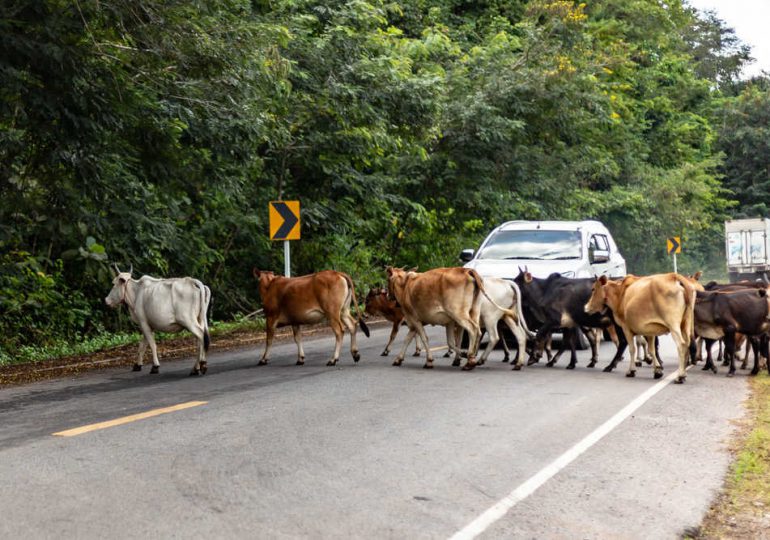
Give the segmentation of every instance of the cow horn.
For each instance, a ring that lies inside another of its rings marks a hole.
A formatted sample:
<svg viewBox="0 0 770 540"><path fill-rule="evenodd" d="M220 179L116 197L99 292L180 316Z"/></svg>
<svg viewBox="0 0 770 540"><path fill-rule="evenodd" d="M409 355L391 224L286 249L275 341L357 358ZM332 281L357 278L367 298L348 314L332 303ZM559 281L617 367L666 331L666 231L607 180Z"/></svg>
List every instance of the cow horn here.
<svg viewBox="0 0 770 540"><path fill-rule="evenodd" d="M130 268L128 272L130 274L128 275L132 275L133 271L133 264L130 264Z"/></svg>
<svg viewBox="0 0 770 540"><path fill-rule="evenodd" d="M110 271L114 278L118 274L120 273L116 263L113 263L113 264L109 266Z"/></svg>

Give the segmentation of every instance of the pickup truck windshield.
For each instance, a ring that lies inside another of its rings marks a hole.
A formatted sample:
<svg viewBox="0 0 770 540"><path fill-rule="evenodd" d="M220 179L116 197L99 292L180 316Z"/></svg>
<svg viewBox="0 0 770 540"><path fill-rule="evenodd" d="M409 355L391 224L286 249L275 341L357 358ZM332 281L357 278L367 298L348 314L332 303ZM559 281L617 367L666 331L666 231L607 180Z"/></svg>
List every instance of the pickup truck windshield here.
<svg viewBox="0 0 770 540"><path fill-rule="evenodd" d="M500 231L494 235L484 247L478 256L479 259L525 259L550 260L581 259L581 233L577 231L539 230L515 230L513 231Z"/></svg>

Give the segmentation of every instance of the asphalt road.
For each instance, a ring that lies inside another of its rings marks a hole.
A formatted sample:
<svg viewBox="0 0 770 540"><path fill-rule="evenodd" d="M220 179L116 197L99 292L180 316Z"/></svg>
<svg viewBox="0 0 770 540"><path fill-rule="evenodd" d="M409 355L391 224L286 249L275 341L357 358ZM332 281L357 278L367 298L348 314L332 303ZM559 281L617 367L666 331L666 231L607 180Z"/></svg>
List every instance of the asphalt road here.
<svg viewBox="0 0 770 540"><path fill-rule="evenodd" d="M298 367L293 341L278 343L269 366L256 367L261 348L211 355L206 377L188 378L192 360L162 363L159 376L114 369L0 391L0 538L451 538L645 538L676 538L700 521L721 484L729 461L726 444L747 394L746 371L731 379L692 368L683 386L653 380L650 367L641 367L636 378L625 378L625 361L611 374L585 368L588 354L582 352L577 370L565 371L565 358L552 370L538 364L513 373L496 350L487 365L465 373L438 357L435 370L422 370L423 359L407 357L402 367L391 367L392 358L379 357L390 328L380 325L368 340L359 334L363 360L355 366L346 348L337 367L325 367L334 339L323 335L306 340L307 365ZM68 437L53 433L192 402L203 404ZM666 376L675 372L673 345L665 339L661 346ZM607 365L615 347L602 344L599 366ZM442 329L433 329L434 346L441 345Z"/></svg>

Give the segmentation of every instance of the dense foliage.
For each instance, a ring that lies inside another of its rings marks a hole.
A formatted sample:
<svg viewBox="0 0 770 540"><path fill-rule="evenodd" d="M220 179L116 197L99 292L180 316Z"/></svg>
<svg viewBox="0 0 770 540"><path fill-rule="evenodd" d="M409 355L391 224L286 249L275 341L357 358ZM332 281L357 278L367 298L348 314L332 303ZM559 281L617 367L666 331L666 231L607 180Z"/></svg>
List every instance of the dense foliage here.
<svg viewBox="0 0 770 540"><path fill-rule="evenodd" d="M750 52L714 14L699 15L678 0L598 0L582 3L565 0L408 0L397 4L378 0L201 0L194 2L150 0L6 0L0 10L0 356L16 347L116 329L126 322L101 304L110 286L109 262L158 276L195 275L211 285L217 319L253 311L259 303L250 268L282 269L282 247L267 240L267 201L293 197L302 200L303 240L293 245L294 274L332 267L352 273L361 287L381 281L383 264L434 266L456 264L459 249L476 245L491 227L507 219L601 219L611 227L634 273L667 269L663 238L677 233L686 239L685 269L722 268L721 223L729 213L767 214L768 92L763 80L744 84L737 77Z"/></svg>

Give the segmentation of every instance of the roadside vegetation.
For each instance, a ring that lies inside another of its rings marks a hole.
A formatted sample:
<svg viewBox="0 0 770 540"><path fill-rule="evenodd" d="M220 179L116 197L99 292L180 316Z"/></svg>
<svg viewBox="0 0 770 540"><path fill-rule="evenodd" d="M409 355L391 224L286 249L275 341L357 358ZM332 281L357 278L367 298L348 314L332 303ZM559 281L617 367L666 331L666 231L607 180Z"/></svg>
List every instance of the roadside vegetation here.
<svg viewBox="0 0 770 540"><path fill-rule="evenodd" d="M203 0L195 3L152 0L9 0L0 11L0 362L15 362L121 343L136 337L125 311L109 311L102 302L111 285L110 264L157 276L193 275L212 287L214 319L230 322L260 307L250 268L282 270L282 249L267 239L267 201L283 198L302 201L302 239L291 246L295 275L330 267L352 274L360 292L382 281L384 264L430 267L456 264L460 248L475 247L491 227L510 219L601 219L609 226L627 258L629 271L643 274L670 268L664 249L666 236L683 236L682 272L724 273L722 223L729 216L766 215L770 197L767 187L770 88L766 77L744 82L737 77L751 53L717 17L694 12L681 0L599 0L583 3L566 0L410 0L394 3L377 0Z"/></svg>
<svg viewBox="0 0 770 540"><path fill-rule="evenodd" d="M724 491L713 504L701 528L689 537L708 539L715 538L757 538L766 533L770 527L770 376L763 373L750 380L751 394L747 402L747 417L733 444L735 459L726 478Z"/></svg>

